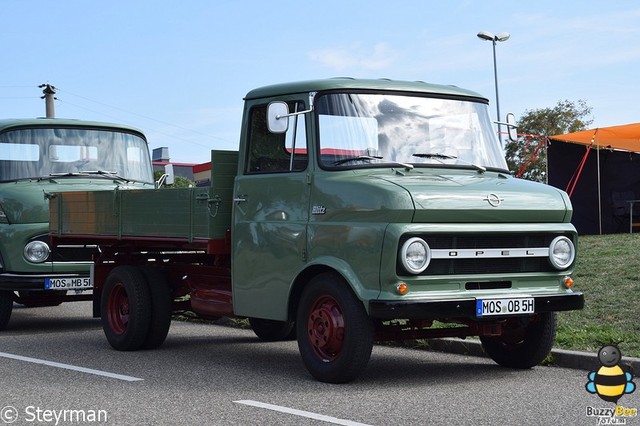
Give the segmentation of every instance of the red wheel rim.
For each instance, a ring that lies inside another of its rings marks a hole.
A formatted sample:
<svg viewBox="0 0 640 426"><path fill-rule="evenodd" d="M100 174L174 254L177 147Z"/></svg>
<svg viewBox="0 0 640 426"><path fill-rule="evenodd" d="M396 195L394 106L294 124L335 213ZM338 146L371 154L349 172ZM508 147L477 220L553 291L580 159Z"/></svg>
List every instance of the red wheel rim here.
<svg viewBox="0 0 640 426"><path fill-rule="evenodd" d="M112 331L117 334L122 334L126 331L129 320L129 301L127 293L124 287L121 283L117 283L109 294L108 307L108 313L107 311L109 325Z"/></svg>
<svg viewBox="0 0 640 426"><path fill-rule="evenodd" d="M335 299L329 296L322 296L316 300L313 304L309 314L307 329L309 340L314 351L322 360L331 361L339 356L344 345L344 318L341 307Z"/></svg>
<svg viewBox="0 0 640 426"><path fill-rule="evenodd" d="M518 348L523 342L526 336L526 327L519 321L508 320L506 323L506 329L501 337L503 345L509 349L514 350Z"/></svg>

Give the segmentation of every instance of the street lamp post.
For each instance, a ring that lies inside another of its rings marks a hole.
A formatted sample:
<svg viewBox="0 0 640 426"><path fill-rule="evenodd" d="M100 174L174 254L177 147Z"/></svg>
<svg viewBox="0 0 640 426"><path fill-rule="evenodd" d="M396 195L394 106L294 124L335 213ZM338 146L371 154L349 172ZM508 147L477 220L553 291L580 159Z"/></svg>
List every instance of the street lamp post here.
<svg viewBox="0 0 640 426"><path fill-rule="evenodd" d="M500 140L502 140L500 135L501 131L501 126L499 123L501 119L500 112L499 102L498 79L497 73L496 50L496 42L503 42L509 39L510 35L509 33L503 32L496 35L485 31L480 31L477 35L480 39L490 41L492 42L493 50L494 77L495 81L496 103L497 112L498 130L498 135Z"/></svg>

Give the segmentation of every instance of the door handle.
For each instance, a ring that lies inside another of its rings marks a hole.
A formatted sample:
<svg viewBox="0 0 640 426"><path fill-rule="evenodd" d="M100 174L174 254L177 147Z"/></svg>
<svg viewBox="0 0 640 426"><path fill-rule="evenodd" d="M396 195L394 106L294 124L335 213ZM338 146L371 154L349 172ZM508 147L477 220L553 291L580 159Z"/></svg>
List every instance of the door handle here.
<svg viewBox="0 0 640 426"><path fill-rule="evenodd" d="M238 203L242 202L246 202L246 195L239 195L233 198L233 200L234 202Z"/></svg>

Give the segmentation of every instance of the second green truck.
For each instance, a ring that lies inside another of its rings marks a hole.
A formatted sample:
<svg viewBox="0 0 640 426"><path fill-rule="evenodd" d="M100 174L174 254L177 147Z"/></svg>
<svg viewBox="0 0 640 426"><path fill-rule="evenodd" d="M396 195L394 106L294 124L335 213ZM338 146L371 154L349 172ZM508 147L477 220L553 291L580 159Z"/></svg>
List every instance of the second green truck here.
<svg viewBox="0 0 640 426"><path fill-rule="evenodd" d="M96 244L100 251L93 264L94 314L101 317L106 338L116 350L159 347L166 338L173 311L190 310L205 318L247 317L257 336L268 341L296 338L302 358L311 375L321 381L337 383L352 381L366 368L374 341L454 336L479 336L485 351L499 364L514 368L530 368L544 359L555 341L556 312L583 308L583 294L572 290L577 234L570 222L572 211L567 194L552 187L511 177L487 110L488 101L477 93L455 87L413 82L340 78L273 85L253 90L246 95L239 151L213 151L210 186L170 190L60 192L50 202L51 235L54 244Z"/></svg>
<svg viewBox="0 0 640 426"><path fill-rule="evenodd" d="M68 301L92 300L92 283L89 276L90 265L98 249L95 244L61 244L52 248L49 239L49 195L60 191L117 190L155 188L146 138L142 132L134 128L117 124L67 119L40 118L36 119L0 119L0 331L8 326L15 302L27 307L55 306Z"/></svg>

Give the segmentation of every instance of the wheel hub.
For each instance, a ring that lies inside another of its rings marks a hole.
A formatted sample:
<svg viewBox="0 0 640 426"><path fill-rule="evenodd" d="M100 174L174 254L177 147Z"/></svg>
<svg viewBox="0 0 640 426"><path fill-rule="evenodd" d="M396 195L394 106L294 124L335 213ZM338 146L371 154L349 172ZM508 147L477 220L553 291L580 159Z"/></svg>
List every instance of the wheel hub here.
<svg viewBox="0 0 640 426"><path fill-rule="evenodd" d="M121 302L120 309L119 309L121 317L122 316L128 316L129 314L129 307L128 300L125 300Z"/></svg>
<svg viewBox="0 0 640 426"><path fill-rule="evenodd" d="M108 319L112 330L118 334L123 334L126 330L129 320L130 309L128 296L123 286L119 284L112 292L109 296L108 313Z"/></svg>
<svg viewBox="0 0 640 426"><path fill-rule="evenodd" d="M324 359L328 360L332 360L338 356L344 344L344 319L340 307L334 299L329 297L324 297L316 301L309 315L308 324L308 335L315 352Z"/></svg>

